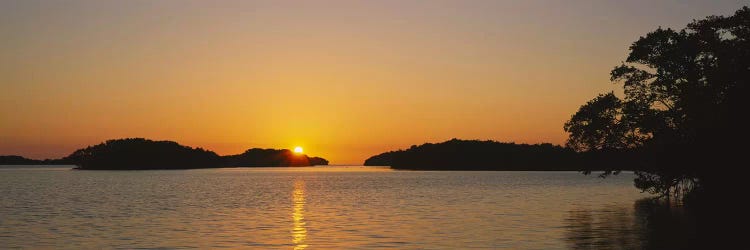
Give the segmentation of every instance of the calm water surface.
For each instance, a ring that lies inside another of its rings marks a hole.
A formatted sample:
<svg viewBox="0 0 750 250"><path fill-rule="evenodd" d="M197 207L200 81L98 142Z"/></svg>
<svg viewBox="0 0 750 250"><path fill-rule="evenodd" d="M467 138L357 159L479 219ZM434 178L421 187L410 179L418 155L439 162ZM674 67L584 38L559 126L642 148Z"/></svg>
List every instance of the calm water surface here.
<svg viewBox="0 0 750 250"><path fill-rule="evenodd" d="M625 173L613 178L602 179L573 172L462 172L398 171L382 168L352 167L276 168L251 168L155 171L77 171L66 168L24 168L0 168L0 248L194 248L260 248L264 249L387 248L500 248L525 249L610 248L640 248L650 245L648 216L640 209L639 200L647 197L632 186L633 174Z"/></svg>

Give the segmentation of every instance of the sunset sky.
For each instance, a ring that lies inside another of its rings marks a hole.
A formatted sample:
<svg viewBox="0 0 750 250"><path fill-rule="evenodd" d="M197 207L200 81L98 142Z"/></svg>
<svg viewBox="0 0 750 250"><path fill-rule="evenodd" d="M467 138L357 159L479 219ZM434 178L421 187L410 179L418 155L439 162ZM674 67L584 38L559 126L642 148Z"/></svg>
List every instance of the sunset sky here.
<svg viewBox="0 0 750 250"><path fill-rule="evenodd" d="M62 1L0 0L0 155L15 154L38 159L63 157L76 149L114 138L135 137L176 141L185 145L207 148L221 154L236 154L253 147L274 148L303 147L306 154L325 157L333 164L360 164L371 155L426 142L439 142L453 138L498 140L503 142L563 144L567 136L561 127L580 105L600 93L616 89L609 81L609 71L626 58L628 45L658 26L680 28L692 20L714 14L729 15L749 1L648 0L530 1Z"/></svg>

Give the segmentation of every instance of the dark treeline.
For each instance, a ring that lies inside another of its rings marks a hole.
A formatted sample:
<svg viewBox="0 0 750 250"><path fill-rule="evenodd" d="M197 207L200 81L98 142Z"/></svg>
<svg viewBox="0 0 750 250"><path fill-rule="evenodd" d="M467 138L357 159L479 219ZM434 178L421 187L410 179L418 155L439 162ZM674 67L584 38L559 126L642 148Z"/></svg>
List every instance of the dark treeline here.
<svg viewBox="0 0 750 250"><path fill-rule="evenodd" d="M208 168L223 167L222 158L215 153L201 148L193 148L181 145L175 142L169 141L155 141L139 138L131 138L127 139L109 140L103 143L77 150L63 159L77 165L79 169L110 169L114 170L123 169L179 169Z"/></svg>
<svg viewBox="0 0 750 250"><path fill-rule="evenodd" d="M140 138L109 140L100 144L80 149L65 157L58 159L41 161L28 159L18 156L0 156L0 165L76 165L77 169L92 170L134 170L157 169L185 169L231 167L278 167L327 165L329 161L318 157L309 157L303 154L296 154L286 149L251 149L242 154L225 156L220 156L214 152L200 148L195 148L184 146L172 141L156 141Z"/></svg>
<svg viewBox="0 0 750 250"><path fill-rule="evenodd" d="M540 144L530 145L526 144L504 143L492 141L466 140L453 139L440 143L427 143L418 146L414 145L408 149L388 152L373 156L367 159L363 165L370 166L390 166L397 169L432 170L503 170L556 171L563 170L578 171L586 159L580 154L570 149L550 144Z"/></svg>
<svg viewBox="0 0 750 250"><path fill-rule="evenodd" d="M31 159L16 155L8 155L4 156L0 156L0 165L65 165L66 163L59 159L55 159L37 160Z"/></svg>
<svg viewBox="0 0 750 250"><path fill-rule="evenodd" d="M278 166L300 166L323 165L328 165L328 161L319 157L309 157L305 155L299 155L287 149L262 149L254 148L248 150L241 154L224 156L225 164L229 166L246 167Z"/></svg>
<svg viewBox="0 0 750 250"><path fill-rule="evenodd" d="M569 148L548 143L536 144L522 144L498 142L489 140L463 140L455 139L439 143L426 143L418 146L414 145L405 150L390 151L370 157L364 162L364 166L390 166L395 169L424 170L467 170L471 171L480 170L505 171L580 171L587 173L594 171L604 171L608 173L625 170L629 171L648 170L648 166L642 163L647 157L646 153L640 150L603 150L583 152L579 152Z"/></svg>

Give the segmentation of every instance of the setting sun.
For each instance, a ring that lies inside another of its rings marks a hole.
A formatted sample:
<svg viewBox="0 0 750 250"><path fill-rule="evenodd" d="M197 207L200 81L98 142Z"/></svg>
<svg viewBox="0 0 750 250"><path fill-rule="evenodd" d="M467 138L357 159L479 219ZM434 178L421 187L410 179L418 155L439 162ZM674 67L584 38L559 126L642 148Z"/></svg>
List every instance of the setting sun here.
<svg viewBox="0 0 750 250"><path fill-rule="evenodd" d="M303 153L303 148L299 146L298 146L296 147L295 147L293 151L296 153Z"/></svg>

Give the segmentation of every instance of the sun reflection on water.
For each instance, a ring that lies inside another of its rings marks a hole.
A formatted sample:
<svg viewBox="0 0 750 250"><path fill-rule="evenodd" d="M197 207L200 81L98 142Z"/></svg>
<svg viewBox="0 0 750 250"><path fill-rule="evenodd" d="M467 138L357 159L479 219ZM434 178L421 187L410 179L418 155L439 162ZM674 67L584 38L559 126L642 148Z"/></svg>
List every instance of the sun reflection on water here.
<svg viewBox="0 0 750 250"><path fill-rule="evenodd" d="M292 194L293 208L292 217L293 221L292 234L292 242L295 246L294 247L295 250L300 249L304 249L308 247L306 243L307 233L306 223L304 218L305 200L305 188L304 181L299 180L294 182L294 189Z"/></svg>

